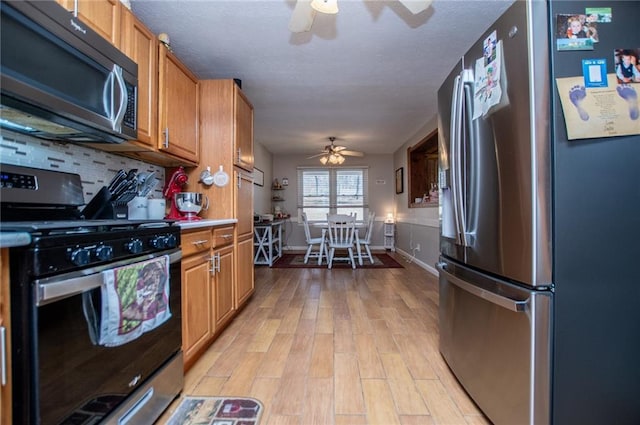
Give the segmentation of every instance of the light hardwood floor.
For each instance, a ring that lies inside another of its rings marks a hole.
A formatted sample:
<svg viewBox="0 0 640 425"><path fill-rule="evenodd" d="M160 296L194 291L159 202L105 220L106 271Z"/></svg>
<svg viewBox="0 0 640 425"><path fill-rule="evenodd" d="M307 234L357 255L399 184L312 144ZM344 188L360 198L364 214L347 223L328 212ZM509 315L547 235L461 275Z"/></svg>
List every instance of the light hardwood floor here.
<svg viewBox="0 0 640 425"><path fill-rule="evenodd" d="M403 269L285 269L255 268L256 292L246 307L186 375L183 395L222 396L246 396L258 398L266 408L260 425L355 425L366 424L437 425L490 424L466 394L448 368L438 351L438 278L397 255ZM164 423L177 406L176 400L158 423Z"/></svg>

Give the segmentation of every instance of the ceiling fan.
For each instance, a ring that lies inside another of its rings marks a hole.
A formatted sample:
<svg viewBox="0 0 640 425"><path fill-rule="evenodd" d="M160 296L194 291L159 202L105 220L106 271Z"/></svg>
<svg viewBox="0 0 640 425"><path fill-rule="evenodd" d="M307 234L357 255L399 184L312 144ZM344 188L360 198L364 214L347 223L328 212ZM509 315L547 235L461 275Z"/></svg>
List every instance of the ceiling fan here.
<svg viewBox="0 0 640 425"><path fill-rule="evenodd" d="M347 150L346 146L336 146L334 143L337 138L332 136L327 139L330 141L330 144L325 146L322 152L318 154L308 157L307 159L315 158L321 156L320 161L323 165L328 163L331 164L342 164L345 160L344 156L355 156L360 157L364 156L364 153L356 151Z"/></svg>
<svg viewBox="0 0 640 425"><path fill-rule="evenodd" d="M297 0L289 24L290 31L297 33L309 31L312 27L316 12L331 14L336 14L338 11L337 0ZM402 4L413 14L417 14L427 9L433 0L397 0Z"/></svg>

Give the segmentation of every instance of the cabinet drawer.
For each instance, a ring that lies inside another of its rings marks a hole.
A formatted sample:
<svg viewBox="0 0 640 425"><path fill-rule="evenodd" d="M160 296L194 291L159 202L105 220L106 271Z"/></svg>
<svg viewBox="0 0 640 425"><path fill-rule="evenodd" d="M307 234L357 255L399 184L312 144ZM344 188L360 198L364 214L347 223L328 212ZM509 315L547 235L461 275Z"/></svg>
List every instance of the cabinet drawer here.
<svg viewBox="0 0 640 425"><path fill-rule="evenodd" d="M234 229L232 225L227 227L215 228L213 231L214 248L222 246L233 243L233 231Z"/></svg>
<svg viewBox="0 0 640 425"><path fill-rule="evenodd" d="M183 233L181 236L181 248L183 257L185 257L195 253L203 252L211 249L213 240L211 230L202 230L193 232Z"/></svg>

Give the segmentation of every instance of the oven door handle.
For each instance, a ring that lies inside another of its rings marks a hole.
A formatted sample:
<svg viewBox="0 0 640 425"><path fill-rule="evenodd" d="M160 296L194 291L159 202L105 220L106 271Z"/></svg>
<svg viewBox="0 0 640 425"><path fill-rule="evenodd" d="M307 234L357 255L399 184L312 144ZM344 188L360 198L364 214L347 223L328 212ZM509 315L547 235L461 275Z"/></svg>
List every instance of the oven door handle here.
<svg viewBox="0 0 640 425"><path fill-rule="evenodd" d="M103 284L102 272L108 270L144 261L165 255L169 255L169 260L172 265L182 259L182 251L179 249L145 255L100 266L51 278L36 280L35 283L36 290L35 295L35 302L37 306L42 306L60 299L62 299L99 287Z"/></svg>

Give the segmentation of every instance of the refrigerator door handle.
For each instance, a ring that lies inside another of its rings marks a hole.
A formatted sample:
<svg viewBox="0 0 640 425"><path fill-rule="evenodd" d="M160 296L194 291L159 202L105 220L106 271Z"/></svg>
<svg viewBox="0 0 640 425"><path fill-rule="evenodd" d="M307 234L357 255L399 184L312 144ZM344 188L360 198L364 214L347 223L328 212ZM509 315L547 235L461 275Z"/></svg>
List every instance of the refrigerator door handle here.
<svg viewBox="0 0 640 425"><path fill-rule="evenodd" d="M474 295L506 309L516 312L525 312L530 300L528 299L523 301L507 298L473 285L455 276L447 271L446 270L443 263L438 263L437 266L439 272L443 274L449 282Z"/></svg>
<svg viewBox="0 0 640 425"><path fill-rule="evenodd" d="M474 79L472 70L464 69L461 75L461 99L459 100L461 105L460 122L460 129L467 129L465 139L469 142L466 146L474 145L476 142L476 134L472 125L473 107L473 91ZM470 225L467 221L467 216L469 196L474 190L465 186L460 188L462 193L460 199L461 229L461 241L463 246L467 247L472 246L475 240L475 232L469 232ZM464 154L465 162L461 167L461 181L466 185L468 181L467 174L469 161L473 161L473 157L471 149ZM460 144L462 147L462 138L460 138ZM463 148L460 148L461 153Z"/></svg>
<svg viewBox="0 0 640 425"><path fill-rule="evenodd" d="M451 152L452 159L451 164L452 195L452 199L456 236L456 243L465 245L464 232L464 215L462 209L462 199L463 195L462 184L462 158L461 145L463 93L462 75L458 75L455 79L453 88L451 112L450 134Z"/></svg>

